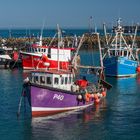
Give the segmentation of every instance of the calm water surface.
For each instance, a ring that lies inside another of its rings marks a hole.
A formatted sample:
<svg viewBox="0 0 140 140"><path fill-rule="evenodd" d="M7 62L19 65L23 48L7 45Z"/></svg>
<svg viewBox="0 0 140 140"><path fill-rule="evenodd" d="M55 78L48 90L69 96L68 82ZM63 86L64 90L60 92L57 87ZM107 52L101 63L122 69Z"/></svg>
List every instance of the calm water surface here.
<svg viewBox="0 0 140 140"><path fill-rule="evenodd" d="M108 92L107 97L102 103L97 106L93 106L85 110L81 110L76 112L71 112L51 117L35 118L31 118L28 103L26 100L26 107L22 104L20 117L18 120L16 115L18 107L18 104L22 88L23 79L28 75L28 72L23 72L25 71L14 69L16 70L0 70L0 104L1 102L0 108L1 112L0 117L0 136L2 140L56 140L140 140L140 76L135 77L131 78L118 79L112 78L107 78L107 81L113 85L113 88ZM85 53L85 57L84 61L86 62L93 58L87 58Z"/></svg>

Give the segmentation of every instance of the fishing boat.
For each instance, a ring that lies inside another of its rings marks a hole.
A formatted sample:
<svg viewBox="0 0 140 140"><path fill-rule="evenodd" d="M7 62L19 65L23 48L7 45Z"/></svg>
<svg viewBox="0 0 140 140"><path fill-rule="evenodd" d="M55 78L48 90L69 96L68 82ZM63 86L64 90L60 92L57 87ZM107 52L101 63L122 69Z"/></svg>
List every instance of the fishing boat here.
<svg viewBox="0 0 140 140"><path fill-rule="evenodd" d="M60 63L59 63L61 68L64 69L68 69L68 65L70 65L70 61L72 60L72 55L75 50L73 47L66 46L66 44L64 47L64 44L62 36L62 32L58 25L58 31L55 35L51 41L49 45L42 45L42 35L40 36L40 40L34 44L31 45L27 47L25 51L21 51L20 53L21 55L22 65L24 70L42 69L44 69L49 68L54 69L58 67L58 56L59 58ZM52 45L52 43L54 40L57 34L58 36L58 44L54 45ZM58 45L60 45L59 52L58 49Z"/></svg>
<svg viewBox="0 0 140 140"><path fill-rule="evenodd" d="M18 114L19 116L21 101L23 96L28 98L29 103L31 107L32 118L33 117L37 117L53 115L59 113L86 108L94 104L98 104L103 98L105 98L107 90L112 86L104 80L101 75L103 74L103 67L101 66L85 66L79 64L79 56L78 51L82 43L83 37L85 36L82 36L76 52L74 56L72 61L71 66L68 70L62 69L59 67L59 63L57 69L49 69L43 70L43 69L31 71L30 78L25 79L25 81L23 85L23 89L21 99L19 105ZM94 81L94 82L89 81L84 74L81 79L77 71L80 71L77 69L83 69L81 68L88 70L90 69L90 74L92 73Z"/></svg>
<svg viewBox="0 0 140 140"><path fill-rule="evenodd" d="M8 54L9 48L5 47L1 47L0 50L0 68L9 68L9 66L11 59L10 55Z"/></svg>
<svg viewBox="0 0 140 140"><path fill-rule="evenodd" d="M137 74L137 70L139 67L139 60L138 53L139 49L138 49L136 44L135 41L136 36L137 32L137 25L136 27L135 34L134 34L130 36L129 34L129 38L131 38L131 42L126 41L125 37L124 36L124 29L122 25L121 24L121 19L119 18L118 22L117 20L117 25L115 29L114 28L115 35L114 37L110 37L109 40L106 33L106 29L105 31L106 43L105 49L104 47L102 54L103 52L103 63L105 70L105 74L106 76L119 77L128 77L133 76ZM128 35L127 36L128 38Z"/></svg>

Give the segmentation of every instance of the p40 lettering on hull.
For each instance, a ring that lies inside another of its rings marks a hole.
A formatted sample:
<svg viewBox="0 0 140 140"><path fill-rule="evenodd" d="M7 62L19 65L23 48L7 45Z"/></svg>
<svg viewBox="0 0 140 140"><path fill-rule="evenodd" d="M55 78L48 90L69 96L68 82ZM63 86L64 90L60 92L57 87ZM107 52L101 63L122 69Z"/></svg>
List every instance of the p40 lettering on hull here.
<svg viewBox="0 0 140 140"><path fill-rule="evenodd" d="M55 94L54 93L53 99L62 100L64 99L64 96L63 95Z"/></svg>

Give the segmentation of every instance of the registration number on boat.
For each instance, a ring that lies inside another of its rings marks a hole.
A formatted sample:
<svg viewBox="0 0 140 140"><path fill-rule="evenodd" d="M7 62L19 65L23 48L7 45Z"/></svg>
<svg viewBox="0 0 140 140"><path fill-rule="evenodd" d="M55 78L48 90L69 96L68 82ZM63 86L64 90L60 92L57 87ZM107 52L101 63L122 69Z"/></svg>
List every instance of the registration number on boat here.
<svg viewBox="0 0 140 140"><path fill-rule="evenodd" d="M64 96L63 95L55 94L54 93L53 99L62 100L64 99Z"/></svg>

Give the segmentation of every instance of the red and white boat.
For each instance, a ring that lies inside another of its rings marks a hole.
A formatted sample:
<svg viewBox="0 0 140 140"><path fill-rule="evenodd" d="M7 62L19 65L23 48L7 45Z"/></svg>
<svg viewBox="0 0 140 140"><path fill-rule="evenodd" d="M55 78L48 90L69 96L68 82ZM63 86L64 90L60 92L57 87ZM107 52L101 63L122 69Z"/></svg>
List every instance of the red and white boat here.
<svg viewBox="0 0 140 140"><path fill-rule="evenodd" d="M29 70L36 69L47 69L45 68L53 69L57 69L55 68L60 67L60 69L69 69L69 66L71 62L73 56L72 55L75 50L72 46L71 48L67 46L64 47L64 44L62 40L61 30L58 27L58 44L56 46L52 45L44 46L42 44L42 36L40 37L40 41L38 43L34 44L33 44L27 48L26 47L26 51L22 51L20 52L21 56L23 69ZM58 62L59 59L59 64Z"/></svg>

